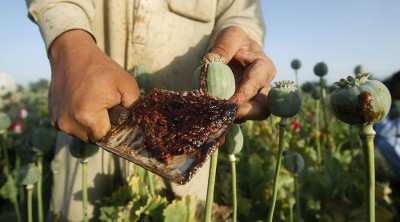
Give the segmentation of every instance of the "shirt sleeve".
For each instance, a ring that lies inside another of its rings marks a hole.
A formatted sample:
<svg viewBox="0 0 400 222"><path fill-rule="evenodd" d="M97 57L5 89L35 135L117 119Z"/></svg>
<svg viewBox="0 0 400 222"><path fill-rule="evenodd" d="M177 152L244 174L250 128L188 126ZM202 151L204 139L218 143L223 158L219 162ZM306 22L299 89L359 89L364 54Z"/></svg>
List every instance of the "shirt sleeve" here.
<svg viewBox="0 0 400 222"><path fill-rule="evenodd" d="M222 0L218 1L217 10L217 16L212 38L212 42L218 33L223 29L230 26L237 26L243 29L248 35L252 39L262 46L263 46L265 31L265 25L263 21L262 13L260 3L260 1L256 0Z"/></svg>
<svg viewBox="0 0 400 222"><path fill-rule="evenodd" d="M38 24L40 31L45 43L46 49L50 49L49 48L54 39L64 32L69 30L76 29L84 30L93 35L91 29L91 20L93 19L95 12L95 8L93 2L89 0L26 0L29 14L28 15L31 20Z"/></svg>

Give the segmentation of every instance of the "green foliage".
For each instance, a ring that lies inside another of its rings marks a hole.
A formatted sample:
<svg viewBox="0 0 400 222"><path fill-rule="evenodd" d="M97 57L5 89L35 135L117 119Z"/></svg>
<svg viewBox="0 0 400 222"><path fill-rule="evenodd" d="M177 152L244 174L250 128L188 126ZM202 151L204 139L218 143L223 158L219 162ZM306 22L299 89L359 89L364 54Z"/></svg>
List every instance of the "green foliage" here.
<svg viewBox="0 0 400 222"><path fill-rule="evenodd" d="M43 186L43 191L51 188L52 174L50 170L50 164L54 155L54 148L56 137L56 131L50 126L48 118L48 84L43 81L31 84L29 88L24 88L20 87L18 91L18 99L14 99L0 110L0 117L8 119L7 124L3 124L2 130L0 130L0 167L1 171L0 178L0 220L3 221L3 216L15 213L15 205L12 203L15 201L21 210L21 214L25 215L26 211L25 207L25 193L23 187L17 183L18 173L23 165L32 162L36 162L39 157L43 159L43 174L41 178ZM50 192L43 192L43 202L46 209L44 215L48 214L50 199ZM3 126L10 125L11 122L11 128L16 122L22 126L22 131L14 131ZM20 116L19 112L23 109L27 111L27 115ZM37 197L34 193L33 202L35 207ZM9 221L18 221L15 217Z"/></svg>
<svg viewBox="0 0 400 222"><path fill-rule="evenodd" d="M4 113L0 113L0 131L5 130L7 130L10 125L11 125L11 121L10 117L6 114Z"/></svg>
<svg viewBox="0 0 400 222"><path fill-rule="evenodd" d="M286 128L284 149L301 154L304 159L305 167L298 177L302 220L307 222L322 221L364 221L364 213L363 204L364 196L362 155L356 131L339 121L328 111L329 126L331 145L330 149L325 149L327 138L324 130L326 126L318 109L319 102L313 99L310 93L315 84L304 84L301 109L297 116L289 119L289 124ZM31 85L31 89L20 89L20 100L9 105L0 112L3 118L9 119L11 123L18 121L25 127L20 135L4 129L1 135L0 170L0 221L16 221L15 219L3 220L6 216L15 213L11 200L15 195L20 206L25 206L23 191L17 183L17 177L20 167L26 163L35 162L40 154L43 158L43 191L51 189L52 176L50 163L53 159L56 131L51 128L48 119L47 88L43 82L37 87ZM265 221L271 203L273 179L278 143L277 139L279 118L271 117L264 121L249 121L240 125L244 138L244 146L240 153L236 154L237 162L237 179L238 221ZM173 196L160 177L154 175L139 167L135 167L133 173L122 186L114 187L113 193L101 202L99 221L200 221L203 213L200 201L191 196L180 199ZM376 159L376 221L399 221L400 193L398 182L394 180L383 159ZM228 156L221 153L218 164L214 200L220 206L224 207L224 214L229 216L232 201L230 164ZM293 198L294 187L292 174L283 168L281 172L274 221L288 221L290 210L294 203ZM26 119L18 118L18 111L25 107L29 113ZM295 121L302 126L299 131L291 130L290 121ZM45 202L44 206L49 206L50 192L43 192ZM318 158L317 143L323 147L320 161ZM150 178L154 180L154 195L148 182ZM229 221L230 219L221 219L216 215L212 217L217 221ZM331 91L334 87L328 86L327 97ZM21 214L25 213L21 207Z"/></svg>
<svg viewBox="0 0 400 222"><path fill-rule="evenodd" d="M44 79L42 79L36 82L30 83L29 86L30 91L35 92L46 91L48 89L49 85L49 84L48 80Z"/></svg>
<svg viewBox="0 0 400 222"><path fill-rule="evenodd" d="M285 150L296 152L303 156L305 163L304 171L299 174L299 189L302 221L364 221L363 203L364 199L363 193L364 189L362 153L357 133L346 125L339 121L329 112L328 117L331 136L331 149L322 149L322 161L318 162L317 147L317 137L324 148L327 140L324 130L325 125L320 112L319 116L315 116L317 101L312 98L310 93L303 93L301 114L288 120L298 122L301 126L300 131L296 132L288 126L286 130ZM272 181L278 144L277 138L279 118L270 117L270 119L262 122L247 122L241 125L244 136L244 149L237 155L238 205L238 218L242 221L249 221L266 220L272 194ZM399 217L398 202L399 194L392 182L392 177L377 163L376 212L376 221L395 221ZM282 169L274 221L288 221L290 206L289 200L294 190L293 178L287 170ZM224 186L231 177L228 167L229 162L227 158L222 156L220 159L218 173L223 176L217 177L216 200L219 205L231 205L229 186ZM315 125L318 117L321 131L316 132Z"/></svg>
<svg viewBox="0 0 400 222"><path fill-rule="evenodd" d="M197 203L196 197L194 196L188 196L180 200L173 200L171 204L166 207L163 214L164 216L164 221L167 222L173 222L177 221L184 222L191 222L195 221L195 215Z"/></svg>
<svg viewBox="0 0 400 222"><path fill-rule="evenodd" d="M107 197L100 210L100 221L177 221L176 219L180 217L180 221L194 221L196 212L197 202L196 198L193 196L186 197L181 200L176 199L171 202L168 201L167 198L160 195L156 195L152 196L148 190L147 184L143 180L144 176L142 168L136 167L137 171L141 176L134 175L129 178L128 183L118 189L108 198Z"/></svg>

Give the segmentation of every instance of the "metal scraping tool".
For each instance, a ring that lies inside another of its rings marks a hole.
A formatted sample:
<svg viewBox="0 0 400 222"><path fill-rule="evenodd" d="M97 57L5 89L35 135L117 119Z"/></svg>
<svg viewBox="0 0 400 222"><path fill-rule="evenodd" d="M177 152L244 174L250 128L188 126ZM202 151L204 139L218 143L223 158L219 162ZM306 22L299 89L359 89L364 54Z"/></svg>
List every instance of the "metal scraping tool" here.
<svg viewBox="0 0 400 222"><path fill-rule="evenodd" d="M219 129L213 134L208 136L206 142L193 152L179 155L174 155L167 163L157 158L143 145L146 138L146 130L138 122L134 112L126 109L120 106L116 106L109 110L109 114L111 123L111 127L106 136L96 143L98 145L106 150L115 154L148 170L173 182L180 184L184 184L190 181L194 174L199 171L204 164L214 152L219 147L224 143L226 133L233 122L236 112L232 116L224 118L225 124L220 124ZM172 100L169 102L177 102Z"/></svg>

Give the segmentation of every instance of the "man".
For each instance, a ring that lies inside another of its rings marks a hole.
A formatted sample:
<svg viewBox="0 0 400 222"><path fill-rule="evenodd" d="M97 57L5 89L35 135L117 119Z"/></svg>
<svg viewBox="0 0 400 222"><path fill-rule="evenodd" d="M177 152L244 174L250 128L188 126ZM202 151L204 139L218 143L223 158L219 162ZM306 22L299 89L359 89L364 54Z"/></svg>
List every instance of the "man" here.
<svg viewBox="0 0 400 222"><path fill-rule="evenodd" d="M400 100L400 71L398 71L389 78L383 82L387 87L391 95L392 101L391 107L389 112L387 116L380 122L379 122L373 127L376 132L374 142L380 154L382 154L386 161L388 165L391 169L395 180L400 181L400 129L399 122L400 118L399 114Z"/></svg>
<svg viewBox="0 0 400 222"><path fill-rule="evenodd" d="M266 101L270 83L275 75L275 67L263 51L264 27L259 2L254 0L201 0L193 1L171 0L114 0L110 1L100 0L71 0L67 1L53 0L30 0L28 4L30 16L39 26L44 39L52 69L49 100L51 119L53 126L68 134L89 142L98 141L104 136L110 127L107 109L119 104L128 109L134 106L139 97L139 90L135 80L126 71L143 64L152 75L153 87L179 91L191 89L193 73L203 57L219 57L229 64L235 74L237 85L235 94L231 99L239 104L238 120L243 121L251 119L260 120L267 118L269 114ZM64 162L63 181L66 187L57 188L57 192L64 195L60 201L63 206L63 216L71 220L80 220L79 210L72 213L71 208L74 204L73 194L80 189L80 184L74 180L79 177L79 171L70 170L75 163L67 157L65 149L59 149L56 153L56 158ZM178 195L194 193L201 199L205 199L207 166L188 185L175 190ZM89 185L99 190L96 194L101 194L102 187L94 183L100 165L105 163L101 161L101 153L91 160L93 172L89 172Z"/></svg>

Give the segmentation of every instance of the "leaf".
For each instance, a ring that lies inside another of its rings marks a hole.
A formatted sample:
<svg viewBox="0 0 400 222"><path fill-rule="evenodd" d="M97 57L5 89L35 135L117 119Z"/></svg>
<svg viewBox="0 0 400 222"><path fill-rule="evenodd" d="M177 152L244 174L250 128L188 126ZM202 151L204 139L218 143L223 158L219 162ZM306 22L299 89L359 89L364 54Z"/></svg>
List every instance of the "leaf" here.
<svg viewBox="0 0 400 222"><path fill-rule="evenodd" d="M128 182L129 186L130 187L133 194L137 194L141 196L145 196L149 195L149 190L148 192L147 187L145 179L145 171L147 171L140 167L136 167L135 170L141 172L140 175L132 175ZM137 173L136 171L135 173Z"/></svg>
<svg viewBox="0 0 400 222"><path fill-rule="evenodd" d="M248 216L250 212L252 207L252 202L251 200L247 198L243 198L239 197L238 200L238 212L239 212L244 215Z"/></svg>
<svg viewBox="0 0 400 222"><path fill-rule="evenodd" d="M10 117L6 114L2 112L0 112L0 131L5 130L7 130L10 125L11 125L11 121Z"/></svg>
<svg viewBox="0 0 400 222"><path fill-rule="evenodd" d="M194 196L188 196L180 200L176 200L172 201L172 203L166 207L163 214L164 216L164 221L167 222L173 222L177 221L184 222L190 222L195 221L196 208L197 204L197 198Z"/></svg>
<svg viewBox="0 0 400 222"><path fill-rule="evenodd" d="M11 199L12 195L12 189L13 185L15 188L15 183L13 183L13 181L8 178L4 184L0 187L0 197L6 199Z"/></svg>
<svg viewBox="0 0 400 222"><path fill-rule="evenodd" d="M141 217L150 216L152 219L152 221L162 221L163 216L162 215L163 211L168 203L167 199L158 195L157 196L153 196L148 198L146 204L139 207L141 208L137 209L137 205L132 207L131 212L131 221L138 221Z"/></svg>
<svg viewBox="0 0 400 222"><path fill-rule="evenodd" d="M386 222L393 221L393 218L394 216L392 212L386 208L380 205L376 205L376 209L375 207L376 213L376 220L379 221Z"/></svg>
<svg viewBox="0 0 400 222"><path fill-rule="evenodd" d="M254 153L250 156L248 163L249 163L248 174L249 178L249 182L250 188L257 188L259 189L262 184L261 181L263 180L264 176L264 172L262 166L264 162L260 156L258 154Z"/></svg>
<svg viewBox="0 0 400 222"><path fill-rule="evenodd" d="M117 217L118 213L123 207L107 206L104 206L100 207L100 213L99 220L105 222L111 222L115 221L116 217Z"/></svg>
<svg viewBox="0 0 400 222"><path fill-rule="evenodd" d="M126 186L122 186L124 187L121 187L117 190L112 193L111 198L110 196L107 200L111 205L118 206L123 206L125 205L132 199L133 195L130 188Z"/></svg>

